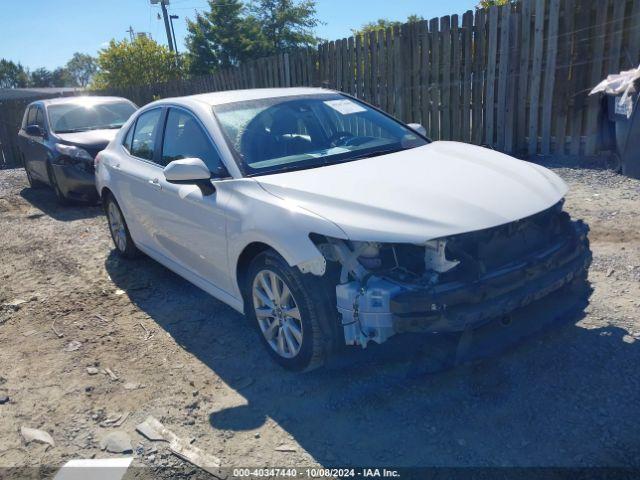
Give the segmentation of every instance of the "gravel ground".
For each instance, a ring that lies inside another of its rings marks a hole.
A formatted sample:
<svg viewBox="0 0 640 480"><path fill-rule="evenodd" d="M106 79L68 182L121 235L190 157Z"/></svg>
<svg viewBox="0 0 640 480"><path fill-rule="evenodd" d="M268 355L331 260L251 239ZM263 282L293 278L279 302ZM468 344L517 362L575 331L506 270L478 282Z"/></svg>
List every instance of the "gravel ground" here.
<svg viewBox="0 0 640 480"><path fill-rule="evenodd" d="M0 304L24 299L23 304L0 309L0 395L10 399L0 406L0 466L58 466L69 459L119 456L100 451L99 441L112 431L124 431L132 440L136 465L181 467L186 464L169 453L166 444L151 443L135 432L135 426L150 414L204 451L221 458L223 466L334 466L379 464L397 466L640 466L638 420L640 413L640 317L640 182L604 170L554 168L572 187L565 208L588 223L594 259L589 278L593 290L585 310L495 357L427 375L431 352L428 338L410 355L395 356L390 348L346 353L337 364L308 374L290 374L273 364L243 317L151 260L123 261L115 256L100 207L58 207L49 189L29 189L22 170L0 170ZM22 441L20 426L44 429L55 439L55 447ZM129 415L120 427L100 426L104 420L129 411ZM98 373L91 375L87 368L96 366Z"/></svg>

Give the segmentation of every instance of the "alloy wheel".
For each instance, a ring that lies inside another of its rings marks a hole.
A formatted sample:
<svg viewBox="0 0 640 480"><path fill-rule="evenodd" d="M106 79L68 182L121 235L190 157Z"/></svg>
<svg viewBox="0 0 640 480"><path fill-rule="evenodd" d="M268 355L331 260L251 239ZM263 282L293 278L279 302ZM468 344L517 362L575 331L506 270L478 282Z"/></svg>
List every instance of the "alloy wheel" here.
<svg viewBox="0 0 640 480"><path fill-rule="evenodd" d="M270 347L279 355L284 358L294 358L300 351L303 340L303 328L300 311L292 292L284 281L277 273L266 269L259 272L254 279L252 289L253 304L256 317L261 331Z"/></svg>
<svg viewBox="0 0 640 480"><path fill-rule="evenodd" d="M118 207L113 202L109 202L108 211L109 226L115 243L118 249L122 252L126 251L127 242L125 226L122 216Z"/></svg>

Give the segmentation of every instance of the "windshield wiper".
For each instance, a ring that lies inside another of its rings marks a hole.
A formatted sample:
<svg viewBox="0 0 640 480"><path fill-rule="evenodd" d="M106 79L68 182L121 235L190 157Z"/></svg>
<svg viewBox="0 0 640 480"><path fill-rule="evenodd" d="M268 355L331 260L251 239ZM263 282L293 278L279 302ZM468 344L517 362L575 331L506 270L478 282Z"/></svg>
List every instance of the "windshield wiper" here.
<svg viewBox="0 0 640 480"><path fill-rule="evenodd" d="M346 161L356 160L375 157L378 156L394 153L401 151L406 150L406 148L400 147L398 148L393 148L384 150L380 150L372 152L360 154L361 155L349 156L340 161L348 162Z"/></svg>
<svg viewBox="0 0 640 480"><path fill-rule="evenodd" d="M55 133L60 133L64 134L65 133L76 133L91 130L91 128L83 127L84 128L80 128L61 130L56 130Z"/></svg>

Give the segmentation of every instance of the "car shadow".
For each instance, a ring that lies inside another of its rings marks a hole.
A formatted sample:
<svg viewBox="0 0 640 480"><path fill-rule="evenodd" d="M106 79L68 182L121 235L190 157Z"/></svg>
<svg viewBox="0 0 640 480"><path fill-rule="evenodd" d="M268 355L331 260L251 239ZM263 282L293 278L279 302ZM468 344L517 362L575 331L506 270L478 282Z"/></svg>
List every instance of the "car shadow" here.
<svg viewBox="0 0 640 480"><path fill-rule="evenodd" d="M78 202L73 202L68 205L60 205L52 189L47 187L35 188L26 187L20 191L20 196L30 203L33 206L52 218L59 221L74 221L84 219L92 218L104 214L101 206Z"/></svg>
<svg viewBox="0 0 640 480"><path fill-rule="evenodd" d="M247 400L245 405L215 409L208 413L211 429L240 432L259 428L271 419L293 437L316 461L325 466L367 465L412 466L638 466L639 439L635 420L640 414L640 384L636 366L640 363L640 349L624 329L612 326L595 328L583 322L591 291L586 281L579 289L562 289L554 300L568 305L555 319L543 308L514 315L509 321L495 322L471 335L395 337L383 345L347 351L324 368L308 373L287 373L271 361L255 331L241 315L148 258L127 262L113 253L106 260L106 269L115 283L184 349L192 354ZM264 445L271 450L278 445Z"/></svg>

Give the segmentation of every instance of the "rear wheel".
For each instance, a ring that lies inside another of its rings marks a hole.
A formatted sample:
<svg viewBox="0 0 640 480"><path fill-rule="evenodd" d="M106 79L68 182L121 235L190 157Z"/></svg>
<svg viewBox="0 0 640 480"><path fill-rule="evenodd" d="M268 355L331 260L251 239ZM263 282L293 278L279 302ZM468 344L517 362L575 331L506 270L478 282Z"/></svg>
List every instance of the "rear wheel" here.
<svg viewBox="0 0 640 480"><path fill-rule="evenodd" d="M290 267L284 259L274 251L269 250L260 254L254 259L249 267L245 289L245 313L258 329L261 340L274 360L289 371L307 371L322 366L330 350L332 336L329 322L337 322L336 305L330 306L322 292L326 288L319 278L309 274L304 274L294 267Z"/></svg>
<svg viewBox="0 0 640 480"><path fill-rule="evenodd" d="M120 255L126 258L134 258L138 256L139 252L132 239L121 209L112 195L108 195L105 200L105 210L111 235L117 251Z"/></svg>

